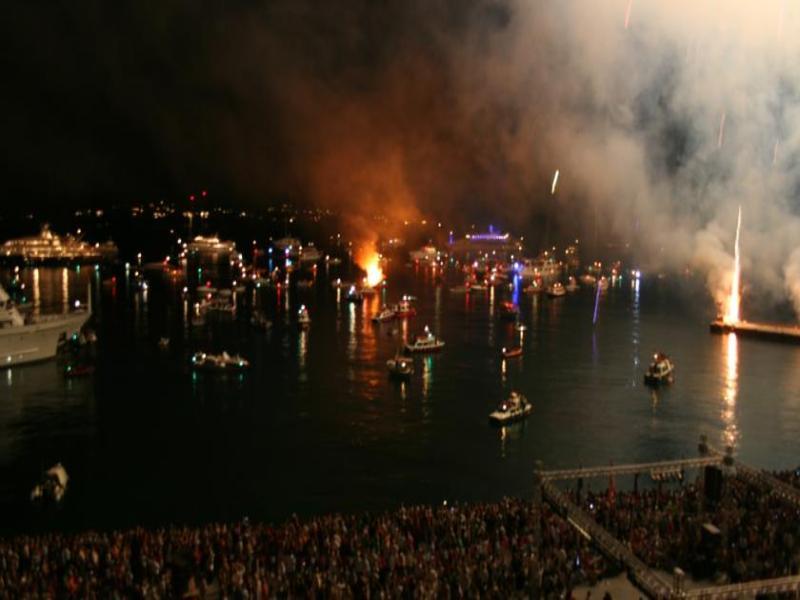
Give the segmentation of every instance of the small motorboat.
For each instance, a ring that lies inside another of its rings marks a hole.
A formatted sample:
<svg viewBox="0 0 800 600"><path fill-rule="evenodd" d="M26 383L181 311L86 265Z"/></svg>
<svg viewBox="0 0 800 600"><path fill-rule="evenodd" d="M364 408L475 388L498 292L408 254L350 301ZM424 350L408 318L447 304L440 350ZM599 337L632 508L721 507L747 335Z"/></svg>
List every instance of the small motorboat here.
<svg viewBox="0 0 800 600"><path fill-rule="evenodd" d="M674 365L666 354L659 352L654 355L654 359L648 368L644 376L644 384L652 386L657 386L672 383L674 380Z"/></svg>
<svg viewBox="0 0 800 600"><path fill-rule="evenodd" d="M74 365L70 364L65 367L64 374L65 378L76 378L88 376L92 375L94 372L94 366L90 365Z"/></svg>
<svg viewBox="0 0 800 600"><path fill-rule="evenodd" d="M218 355L203 353L205 352L196 352L192 358L192 368L199 370L224 371L239 371L244 370L250 367L250 362L239 355L229 355L226 351Z"/></svg>
<svg viewBox="0 0 800 600"><path fill-rule="evenodd" d="M387 306L383 306L381 310L377 315L373 316L372 321L378 323L387 322L395 320L397 317L395 310Z"/></svg>
<svg viewBox="0 0 800 600"><path fill-rule="evenodd" d="M532 406L525 397L517 392L512 392L507 400L500 404L496 410L489 415L489 421L494 424L503 425L526 418L532 412Z"/></svg>
<svg viewBox="0 0 800 600"><path fill-rule="evenodd" d="M395 306L394 310L396 317L401 318L412 317L416 315L416 310L412 304L412 297L408 296L404 296L399 303Z"/></svg>
<svg viewBox="0 0 800 600"><path fill-rule="evenodd" d="M387 366L390 376L398 378L408 378L414 373L414 366L413 359L409 357L403 356L398 352L395 357L387 361Z"/></svg>
<svg viewBox="0 0 800 600"><path fill-rule="evenodd" d="M519 307L512 302L508 301L503 301L500 306L500 317L505 320L509 320L514 321L518 319L520 311L519 312Z"/></svg>
<svg viewBox="0 0 800 600"><path fill-rule="evenodd" d="M547 293L548 297L553 298L557 298L562 297L566 295L567 291L564 286L561 282L556 282L547 288Z"/></svg>
<svg viewBox="0 0 800 600"><path fill-rule="evenodd" d="M501 353L503 358L512 358L521 357L523 353L522 347L508 348L503 347Z"/></svg>
<svg viewBox="0 0 800 600"><path fill-rule="evenodd" d="M423 334L416 337L413 343L406 344L405 349L407 353L426 353L439 351L444 347L445 342L439 339L429 330L428 326L425 326Z"/></svg>
<svg viewBox="0 0 800 600"><path fill-rule="evenodd" d="M59 462L46 471L43 475L40 481L32 490L30 496L31 501L35 502L40 501L51 501L57 503L61 501L66 493L69 477L63 465Z"/></svg>
<svg viewBox="0 0 800 600"><path fill-rule="evenodd" d="M306 328L310 327L311 323L311 319L308 311L305 305L301 305L300 309L298 311L298 325L302 328Z"/></svg>

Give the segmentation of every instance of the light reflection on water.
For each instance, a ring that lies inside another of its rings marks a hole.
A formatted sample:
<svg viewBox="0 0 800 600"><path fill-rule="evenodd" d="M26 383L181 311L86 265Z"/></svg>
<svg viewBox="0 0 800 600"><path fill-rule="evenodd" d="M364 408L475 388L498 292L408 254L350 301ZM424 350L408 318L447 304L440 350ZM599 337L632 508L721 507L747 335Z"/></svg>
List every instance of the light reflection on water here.
<svg viewBox="0 0 800 600"><path fill-rule="evenodd" d="M721 416L724 426L723 439L725 446L736 448L739 437L739 433L737 425L736 408L738 389L738 342L736 333L730 333L721 337L725 348L724 355L724 367L723 404Z"/></svg>

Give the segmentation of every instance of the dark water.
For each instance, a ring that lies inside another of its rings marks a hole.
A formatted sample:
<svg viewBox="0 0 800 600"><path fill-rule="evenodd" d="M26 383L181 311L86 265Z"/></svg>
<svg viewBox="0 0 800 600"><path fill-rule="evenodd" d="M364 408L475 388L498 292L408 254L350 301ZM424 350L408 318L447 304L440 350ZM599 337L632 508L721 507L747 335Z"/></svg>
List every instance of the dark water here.
<svg viewBox="0 0 800 600"><path fill-rule="evenodd" d="M502 363L498 351L520 339L512 324L499 320L498 305L510 292L465 296L434 285L427 273L393 272L386 299L393 301L403 292L418 295L419 315L404 326L369 322L381 299L376 297L359 306L338 302L323 273L313 290L261 290L239 301L261 305L276 324L270 333L251 330L245 315L193 329L185 324L179 286L152 284L146 295L126 286L122 276L115 287L100 284L101 275L90 269L65 274L59 269L40 269L38 301L43 312L85 295L88 281L95 283L97 323L96 374L88 379L64 380L61 363L54 361L0 372L0 495L4 530L101 527L239 518L280 519L288 515L394 507L402 503L489 499L530 493L535 460L552 467L694 456L700 433L718 445L733 443L742 459L763 467L794 467L800 454L800 348L710 335L706 327L711 308L702 290L678 294L669 280L625 281L602 296L597 327L592 327L593 294L587 289L562 299L521 296L525 356ZM416 359L416 373L408 385L388 381L384 364L405 335L412 335L427 324L448 343L442 354ZM53 514L36 514L27 504L27 494L42 468L61 460L73 477L63 507ZM192 374L187 364L193 350L242 352L254 366L244 377ZM487 425L487 414L512 389L521 389L536 406L529 421L502 430ZM643 369L657 348L672 354L678 368L675 386L655 395L641 384ZM300 334L293 321L298 304L308 304L314 322L309 332ZM157 349L161 335L172 338L168 351ZM22 271L21 278L32 291L34 273Z"/></svg>

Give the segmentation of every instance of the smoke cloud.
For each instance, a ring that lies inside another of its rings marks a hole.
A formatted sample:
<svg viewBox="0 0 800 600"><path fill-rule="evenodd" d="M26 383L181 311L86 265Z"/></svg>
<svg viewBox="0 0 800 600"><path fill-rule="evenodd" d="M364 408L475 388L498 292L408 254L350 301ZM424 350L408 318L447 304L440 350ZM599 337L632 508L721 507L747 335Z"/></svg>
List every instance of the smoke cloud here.
<svg viewBox="0 0 800 600"><path fill-rule="evenodd" d="M455 225L489 217L522 229L534 214L552 213L565 237L597 228L599 237L630 243L643 269L702 272L714 300L721 302L730 286L737 207L742 206L743 283L751 296L775 303L791 299L800 313L800 273L797 160L800 149L800 35L800 6L785 0L631 0L538 2L531 0L401 0L377 3L364 0L232 2L214 7L174 1L109 9L89 1L64 4L57 18L38 19L28 7L6 36L20 56L31 54L14 72L52 72L50 91L67 96L59 111L89 104L100 117L79 113L91 134L72 124L68 130L77 152L61 151L65 132L37 127L37 146L48 147L48 176L53 187L92 179L100 169L118 183L127 164L136 181L155 171L159 178L150 184L186 190L202 179L254 203L283 196L335 208L350 216L350 229L369 243L382 232L373 217L385 214L387 224L434 215ZM122 122L130 146L149 161L137 161L105 132ZM29 103L24 92L18 101L0 100L3 114L20 114ZM33 154L21 129L18 138L22 158ZM557 194L549 194L555 169L560 171ZM62 55L69 70L46 62ZM13 166L31 175L28 159ZM92 157L82 169L74 156Z"/></svg>

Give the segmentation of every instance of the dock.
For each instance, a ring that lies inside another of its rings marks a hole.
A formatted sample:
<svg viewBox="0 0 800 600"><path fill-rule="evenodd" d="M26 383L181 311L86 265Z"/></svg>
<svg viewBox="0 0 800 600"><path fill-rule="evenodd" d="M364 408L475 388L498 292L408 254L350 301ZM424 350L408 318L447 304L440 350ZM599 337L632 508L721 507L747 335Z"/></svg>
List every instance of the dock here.
<svg viewBox="0 0 800 600"><path fill-rule="evenodd" d="M763 323L758 323L746 321L739 321L735 323L727 323L720 319L716 319L710 323L709 329L711 333L721 334L730 333L735 333L744 337L758 338L787 343L800 344L800 327L786 325Z"/></svg>

